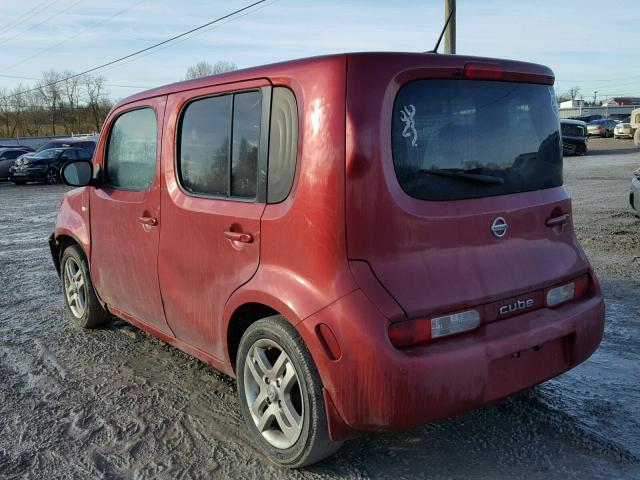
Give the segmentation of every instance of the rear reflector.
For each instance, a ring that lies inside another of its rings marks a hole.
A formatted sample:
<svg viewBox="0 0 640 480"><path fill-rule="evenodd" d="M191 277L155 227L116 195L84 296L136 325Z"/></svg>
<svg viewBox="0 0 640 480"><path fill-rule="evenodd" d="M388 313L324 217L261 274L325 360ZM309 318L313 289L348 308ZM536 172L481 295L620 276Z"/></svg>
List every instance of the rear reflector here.
<svg viewBox="0 0 640 480"><path fill-rule="evenodd" d="M388 332L389 338L392 344L398 348L404 348L422 343L434 338L442 337L458 333L475 329L480 323L480 313L475 310L466 311L437 317L430 319L419 319L392 323L389 327Z"/></svg>

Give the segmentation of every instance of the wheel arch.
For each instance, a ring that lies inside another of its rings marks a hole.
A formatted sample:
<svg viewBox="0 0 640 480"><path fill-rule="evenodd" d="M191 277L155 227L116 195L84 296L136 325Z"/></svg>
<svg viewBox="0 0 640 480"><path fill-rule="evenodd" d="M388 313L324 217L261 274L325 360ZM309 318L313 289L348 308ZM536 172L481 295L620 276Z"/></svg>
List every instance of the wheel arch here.
<svg viewBox="0 0 640 480"><path fill-rule="evenodd" d="M62 252L70 246L75 245L79 247L88 263L88 256L82 244L74 235L67 232L56 235L52 235L49 240L49 244L53 262L59 278L61 274L61 267L60 263Z"/></svg>

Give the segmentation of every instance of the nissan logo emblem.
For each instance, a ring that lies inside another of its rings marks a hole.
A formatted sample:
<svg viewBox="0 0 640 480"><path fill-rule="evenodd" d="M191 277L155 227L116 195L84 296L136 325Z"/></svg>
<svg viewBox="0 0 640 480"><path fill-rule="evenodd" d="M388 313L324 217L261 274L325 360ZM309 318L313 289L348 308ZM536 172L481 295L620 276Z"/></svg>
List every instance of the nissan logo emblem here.
<svg viewBox="0 0 640 480"><path fill-rule="evenodd" d="M508 225L506 221L503 217L496 217L493 221L491 225L491 231L493 235L497 238L503 238L506 234L508 229Z"/></svg>

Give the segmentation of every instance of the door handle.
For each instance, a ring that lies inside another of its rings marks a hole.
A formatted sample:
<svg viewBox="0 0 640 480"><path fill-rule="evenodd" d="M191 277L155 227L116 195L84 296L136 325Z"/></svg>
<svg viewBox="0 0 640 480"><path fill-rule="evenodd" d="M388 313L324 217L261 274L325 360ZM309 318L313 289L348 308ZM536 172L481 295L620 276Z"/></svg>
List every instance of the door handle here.
<svg viewBox="0 0 640 480"><path fill-rule="evenodd" d="M144 225L152 226L156 226L158 222L157 218L146 216L140 216L142 217L138 217L138 222Z"/></svg>
<svg viewBox="0 0 640 480"><path fill-rule="evenodd" d="M245 243L253 243L253 236L249 233L237 232L229 231L225 231L224 234L225 237L230 240Z"/></svg>
<svg viewBox="0 0 640 480"><path fill-rule="evenodd" d="M556 217L551 217L546 220L545 225L548 227L552 227L559 226L563 225L567 223L569 219L569 215L570 214L566 213Z"/></svg>

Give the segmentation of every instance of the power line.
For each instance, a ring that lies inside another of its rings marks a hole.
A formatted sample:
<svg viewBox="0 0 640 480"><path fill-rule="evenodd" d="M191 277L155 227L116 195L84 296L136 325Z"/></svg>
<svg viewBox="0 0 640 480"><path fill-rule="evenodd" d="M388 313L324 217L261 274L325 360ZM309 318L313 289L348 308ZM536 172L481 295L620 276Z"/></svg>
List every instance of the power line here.
<svg viewBox="0 0 640 480"><path fill-rule="evenodd" d="M48 52L74 39L91 29L95 28L109 20L110 20L128 11L146 1L147 0L141 0L121 10L110 16L105 17L99 21L81 30L74 35L66 37L63 41L41 50L30 56L25 58L18 62L5 68L5 71L12 69L27 62L27 61L37 57L44 53Z"/></svg>
<svg viewBox="0 0 640 480"><path fill-rule="evenodd" d="M105 83L105 86L115 87L130 88L147 89L154 88L150 86L138 85L127 85L121 84ZM33 80L38 81L42 78L20 76L3 74L0 74L0 78L7 78L25 80ZM20 92L20 94L25 93L26 92ZM41 89L38 87L36 90ZM6 97L1 98L7 98L11 96Z"/></svg>
<svg viewBox="0 0 640 480"><path fill-rule="evenodd" d="M39 26L60 15L66 12L77 5L83 2L85 0L78 0L66 8L48 17L42 21L38 23L34 24L26 29L12 36L0 41L0 46L8 42Z"/></svg>
<svg viewBox="0 0 640 480"><path fill-rule="evenodd" d="M176 46L199 35L223 26L231 22L260 10L274 4L280 0L272 0L271 2L237 16L234 17L205 29L199 31L176 42L164 46L146 53L142 55L106 69L105 71L109 71L123 66L135 61L160 52L165 49Z"/></svg>
<svg viewBox="0 0 640 480"><path fill-rule="evenodd" d="M18 26L23 19L27 17L32 13L37 10L45 4L51 0L44 0L28 11L14 19L12 23L0 29L0 35L3 35ZM41 9L42 12L47 9L51 6L58 2L60 0L53 0L48 5Z"/></svg>
<svg viewBox="0 0 640 480"><path fill-rule="evenodd" d="M44 85L28 90L21 92L23 94L38 90L64 82L87 74L138 55L183 37L229 18L260 4L265 2L268 0L259 0L251 4L199 26L158 43L124 56L84 71ZM15 95L4 96L3 98L10 98Z"/></svg>

